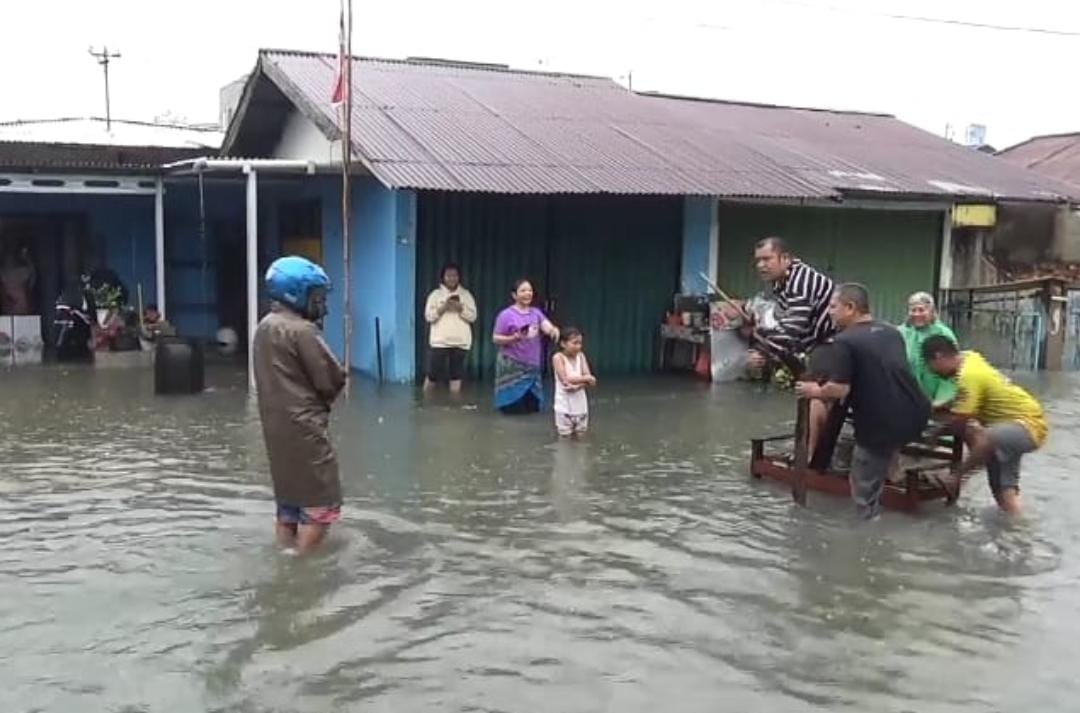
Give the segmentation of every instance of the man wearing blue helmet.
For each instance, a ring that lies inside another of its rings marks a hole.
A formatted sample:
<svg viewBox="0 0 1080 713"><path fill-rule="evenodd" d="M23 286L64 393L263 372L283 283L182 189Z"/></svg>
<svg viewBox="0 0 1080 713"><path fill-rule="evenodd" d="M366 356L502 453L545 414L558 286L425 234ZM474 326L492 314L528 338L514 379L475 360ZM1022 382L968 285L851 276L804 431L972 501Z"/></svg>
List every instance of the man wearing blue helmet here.
<svg viewBox="0 0 1080 713"><path fill-rule="evenodd" d="M291 256L278 259L269 267L265 279L267 291L272 301L271 310L259 324L254 337L254 368L260 414L267 448L277 508L276 537L283 546L296 546L300 552L310 551L324 539L330 525L339 519L342 499L337 460L328 434L331 406L345 385L346 373L324 340L319 326L326 313L326 296L331 283L321 267L302 257Z"/></svg>

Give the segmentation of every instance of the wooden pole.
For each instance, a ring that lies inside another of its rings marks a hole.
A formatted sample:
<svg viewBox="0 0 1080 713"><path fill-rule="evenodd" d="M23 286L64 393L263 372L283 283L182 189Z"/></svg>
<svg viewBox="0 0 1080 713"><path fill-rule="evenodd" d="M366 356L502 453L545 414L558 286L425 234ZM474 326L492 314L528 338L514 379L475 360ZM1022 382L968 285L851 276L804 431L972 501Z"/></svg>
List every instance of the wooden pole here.
<svg viewBox="0 0 1080 713"><path fill-rule="evenodd" d="M807 493L806 477L809 464L808 452L809 442L808 434L809 426L809 411L810 401L800 397L797 401L797 408L795 430L794 459L794 476L792 480L792 495L794 502L805 507L807 499Z"/></svg>
<svg viewBox="0 0 1080 713"><path fill-rule="evenodd" d="M377 383L381 386L383 382L383 364L381 338L381 325L379 317L376 317L374 322L375 334L375 345L377 369Z"/></svg>
<svg viewBox="0 0 1080 713"><path fill-rule="evenodd" d="M342 156L342 217L344 313L344 356L346 372L345 394L349 396L352 368L352 333L353 329L352 310L351 259L351 224L352 220L351 199L351 136L352 102L351 98L352 78L352 48L351 43L352 21L352 0L344 0L342 8L343 16L343 42L345 59L342 67L344 88L342 107L343 117L343 126L341 146Z"/></svg>

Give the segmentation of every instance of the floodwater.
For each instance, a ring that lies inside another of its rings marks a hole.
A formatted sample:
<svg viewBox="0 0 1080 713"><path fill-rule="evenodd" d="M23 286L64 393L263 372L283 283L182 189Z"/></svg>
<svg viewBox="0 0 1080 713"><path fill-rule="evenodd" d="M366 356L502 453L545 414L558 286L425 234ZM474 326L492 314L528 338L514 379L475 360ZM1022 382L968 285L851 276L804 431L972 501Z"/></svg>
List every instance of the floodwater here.
<svg viewBox="0 0 1080 713"><path fill-rule="evenodd" d="M953 510L932 508L919 518L891 514L868 526L855 523L848 502L810 493L809 509L794 507L785 488L747 478L747 440L752 434L777 432L792 413L789 397L743 385L711 388L672 379L607 384L593 397L593 437L583 443L556 443L548 417L505 419L491 414L485 393L464 403L419 404L410 389L360 387L334 420L347 496L344 520L321 555L297 559L271 544L273 507L255 409L236 371L212 371L213 390L198 397L154 398L147 372L48 368L0 376L0 711L368 711L633 712L678 711L1075 711L1080 694L1076 655L1080 632L1080 378L1048 376L1034 386L1047 402L1054 429L1048 447L1025 460L1024 490L1031 515L1014 523L1000 518L980 478Z"/></svg>

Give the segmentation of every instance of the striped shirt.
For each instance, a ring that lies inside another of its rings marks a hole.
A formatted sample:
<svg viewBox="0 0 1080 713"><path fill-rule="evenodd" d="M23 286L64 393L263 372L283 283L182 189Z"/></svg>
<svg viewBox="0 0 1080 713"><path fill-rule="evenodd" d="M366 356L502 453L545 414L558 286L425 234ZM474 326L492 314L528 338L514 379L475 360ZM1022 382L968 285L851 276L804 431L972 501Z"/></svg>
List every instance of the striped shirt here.
<svg viewBox="0 0 1080 713"><path fill-rule="evenodd" d="M801 354L807 352L810 348L827 340L835 331L828 310L830 300L834 290L834 283L832 279L802 261L794 260L784 278L773 285L773 295L779 308L779 324L775 329L759 332L767 349L775 354Z"/></svg>

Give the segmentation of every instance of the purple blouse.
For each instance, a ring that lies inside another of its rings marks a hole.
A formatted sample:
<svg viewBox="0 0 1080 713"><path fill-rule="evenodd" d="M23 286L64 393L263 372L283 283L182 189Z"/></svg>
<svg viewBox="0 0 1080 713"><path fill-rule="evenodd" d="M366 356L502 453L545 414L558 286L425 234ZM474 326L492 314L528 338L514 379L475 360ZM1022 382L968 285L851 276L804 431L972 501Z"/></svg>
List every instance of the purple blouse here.
<svg viewBox="0 0 1080 713"><path fill-rule="evenodd" d="M539 327L547 318L539 308L530 307L527 312L522 312L512 306L500 312L496 320L494 332L499 335L509 336L520 331L524 328L528 328L530 336L519 342L501 347L502 353L515 361L539 367L542 361L542 334Z"/></svg>

